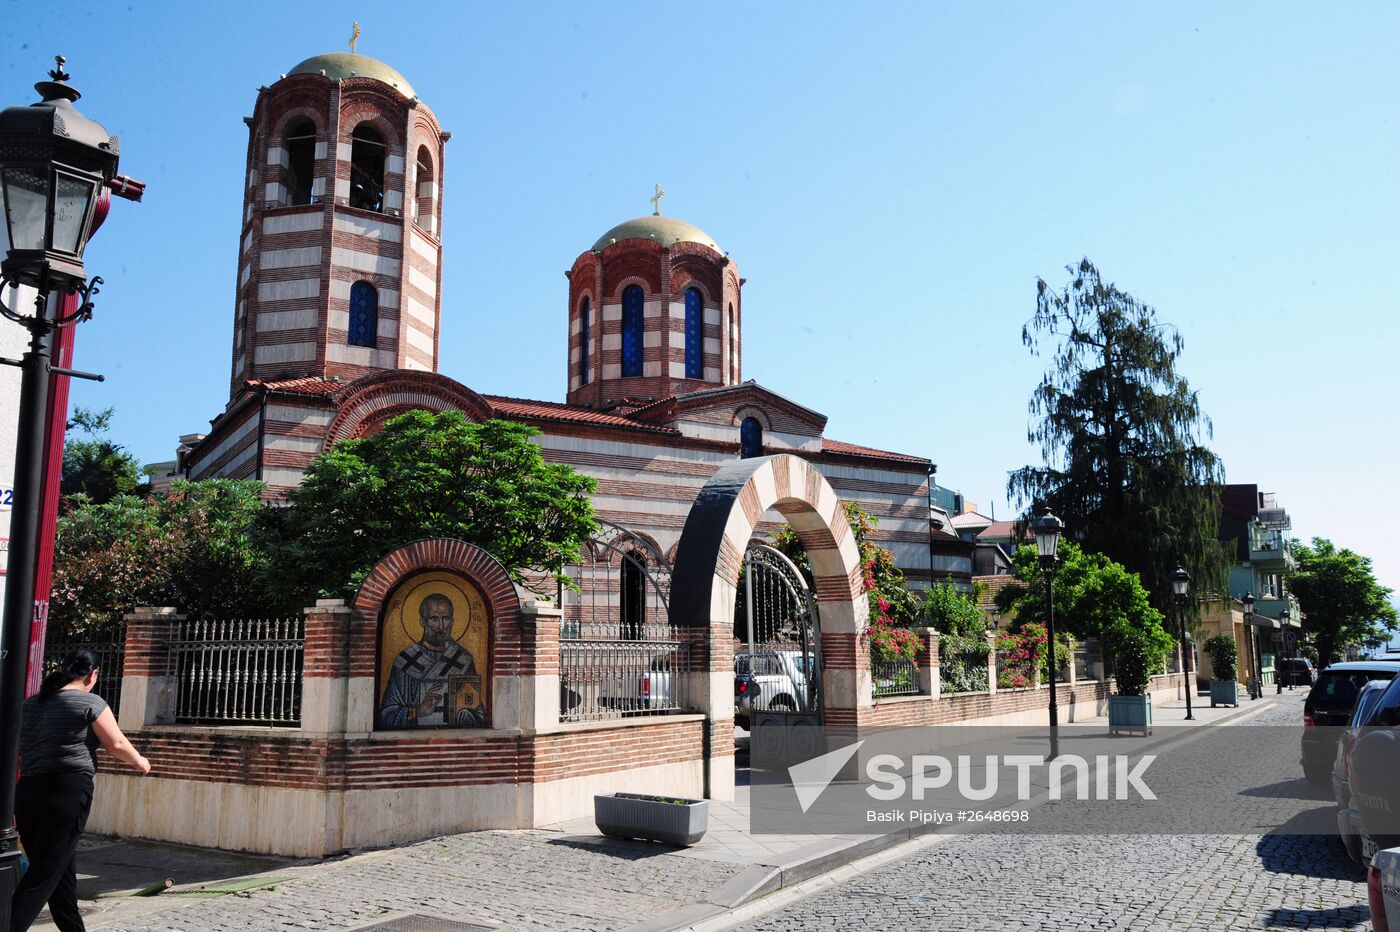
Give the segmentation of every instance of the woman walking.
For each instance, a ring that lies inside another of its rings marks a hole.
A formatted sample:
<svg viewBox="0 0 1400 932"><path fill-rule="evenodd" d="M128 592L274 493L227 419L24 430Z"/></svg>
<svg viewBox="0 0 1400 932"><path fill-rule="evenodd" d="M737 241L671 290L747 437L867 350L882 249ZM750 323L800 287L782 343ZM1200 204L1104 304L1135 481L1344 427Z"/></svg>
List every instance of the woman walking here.
<svg viewBox="0 0 1400 932"><path fill-rule="evenodd" d="M147 774L151 764L126 740L105 700L92 693L99 673L93 653L77 649L66 656L58 670L46 676L39 692L24 702L20 746L21 774L16 793L16 824L30 864L12 899L10 932L28 931L46 901L59 932L84 932L85 927L78 908L74 859L78 842L88 816L92 800L98 742L108 753Z"/></svg>

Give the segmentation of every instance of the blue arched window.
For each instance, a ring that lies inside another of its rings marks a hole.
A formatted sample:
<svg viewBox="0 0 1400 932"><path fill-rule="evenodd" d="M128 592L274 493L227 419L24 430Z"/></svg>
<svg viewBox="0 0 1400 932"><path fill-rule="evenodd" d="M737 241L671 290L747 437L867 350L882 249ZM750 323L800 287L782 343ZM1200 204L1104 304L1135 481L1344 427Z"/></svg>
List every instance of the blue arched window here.
<svg viewBox="0 0 1400 932"><path fill-rule="evenodd" d="M590 377L589 367L590 361L590 301L588 297L584 297L580 306L580 385L588 384Z"/></svg>
<svg viewBox="0 0 1400 932"><path fill-rule="evenodd" d="M622 299L622 377L643 376L644 293L641 287L634 284L624 289Z"/></svg>
<svg viewBox="0 0 1400 932"><path fill-rule="evenodd" d="M372 348L376 346L378 303L377 291L373 285L364 281L359 281L352 284L350 292L347 342L351 345Z"/></svg>
<svg viewBox="0 0 1400 932"><path fill-rule="evenodd" d="M703 379L703 298L698 288L690 288L685 293L685 377L689 379Z"/></svg>
<svg viewBox="0 0 1400 932"><path fill-rule="evenodd" d="M741 458L749 458L761 456L763 451L763 428L760 422L754 417L748 417L741 423L740 434Z"/></svg>

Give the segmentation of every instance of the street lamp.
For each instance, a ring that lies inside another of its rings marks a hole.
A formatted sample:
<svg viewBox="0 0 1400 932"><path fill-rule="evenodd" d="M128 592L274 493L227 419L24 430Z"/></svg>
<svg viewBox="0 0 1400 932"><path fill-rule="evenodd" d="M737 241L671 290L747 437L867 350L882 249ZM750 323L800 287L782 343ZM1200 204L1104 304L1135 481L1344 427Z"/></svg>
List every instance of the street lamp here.
<svg viewBox="0 0 1400 932"><path fill-rule="evenodd" d="M50 365L52 332L90 318L99 278L86 281L82 256L95 221L100 192L117 172L119 141L72 106L81 94L69 84L62 55L46 80L34 85L42 99L36 104L6 108L0 115L0 243L6 255L0 265L0 315L27 328L30 347L21 360L0 359L22 370L7 581L0 649L0 892L0 927L9 927L10 892L18 881L19 852L13 818L21 713L25 693L41 513L41 492L46 420L51 374L101 378ZM20 287L33 291L32 312L21 311ZM6 295L16 307L4 305Z"/></svg>
<svg viewBox="0 0 1400 932"><path fill-rule="evenodd" d="M1257 641L1257 635L1253 630L1255 598L1251 591L1246 593L1242 600L1244 608L1245 622L1246 650L1253 668L1249 684L1249 690L1251 701L1261 697L1257 694L1262 691L1262 680L1259 674L1259 667L1253 646Z"/></svg>
<svg viewBox="0 0 1400 932"><path fill-rule="evenodd" d="M1184 567L1178 565L1171 576L1171 584L1176 604L1180 631L1186 694L1186 720L1193 720L1192 695L1194 689L1191 660L1192 646L1188 641L1185 617L1185 609L1190 577Z"/></svg>
<svg viewBox="0 0 1400 932"><path fill-rule="evenodd" d="M1059 541L1065 525L1046 507L1042 514L1032 522L1031 527L1036 539L1040 565L1046 576L1047 633L1048 649L1049 714L1051 751L1051 759L1058 758L1058 720L1053 593L1054 575Z"/></svg>
<svg viewBox="0 0 1400 932"><path fill-rule="evenodd" d="M1281 637L1289 647L1288 653L1290 662L1287 672L1288 688L1291 693L1293 686L1293 680L1297 673L1296 665L1293 660L1296 649L1296 637L1289 629L1290 610L1286 604L1280 611ZM1281 694L1283 690L1283 675L1276 675L1277 693Z"/></svg>

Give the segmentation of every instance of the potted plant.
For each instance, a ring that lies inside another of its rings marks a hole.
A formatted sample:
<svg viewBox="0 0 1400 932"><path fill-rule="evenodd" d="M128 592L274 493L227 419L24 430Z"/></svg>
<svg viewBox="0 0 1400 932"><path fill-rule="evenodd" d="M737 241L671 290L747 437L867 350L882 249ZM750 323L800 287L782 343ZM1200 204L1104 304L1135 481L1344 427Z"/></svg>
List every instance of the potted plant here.
<svg viewBox="0 0 1400 932"><path fill-rule="evenodd" d="M706 832L708 820L708 801L656 795L629 793L595 795L595 823L602 833L611 837L655 841L678 846L689 846L698 843Z"/></svg>
<svg viewBox="0 0 1400 932"><path fill-rule="evenodd" d="M1237 646L1233 637L1226 635L1217 635L1206 640L1203 646L1212 663L1213 676L1210 682L1210 694L1211 706L1224 705L1239 706L1238 685L1236 680L1237 658Z"/></svg>
<svg viewBox="0 0 1400 932"><path fill-rule="evenodd" d="M1115 664L1116 694L1109 696L1109 734L1129 732L1152 733L1152 711L1150 697L1147 692L1152 661L1152 653L1147 632L1125 621L1117 625L1110 639Z"/></svg>

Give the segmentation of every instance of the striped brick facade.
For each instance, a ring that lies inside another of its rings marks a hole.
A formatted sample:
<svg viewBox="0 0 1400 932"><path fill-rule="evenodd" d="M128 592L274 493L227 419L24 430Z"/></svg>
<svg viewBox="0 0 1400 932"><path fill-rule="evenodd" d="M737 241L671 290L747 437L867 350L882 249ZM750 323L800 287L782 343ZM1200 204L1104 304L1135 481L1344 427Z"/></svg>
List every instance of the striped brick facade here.
<svg viewBox="0 0 1400 932"><path fill-rule="evenodd" d="M230 393L235 402L246 381L314 376L348 381L370 372L394 368L434 371L437 365L441 270L441 185L445 135L430 109L380 80L368 77L328 77L317 74L292 74L259 91L253 117L247 119L250 134L236 297ZM353 135L358 126L370 126L386 141L382 202L377 210L350 207ZM348 340L351 287L361 281L375 286L378 306L372 346L351 345ZM309 123L315 127L313 178L307 203L292 177L289 135Z"/></svg>

